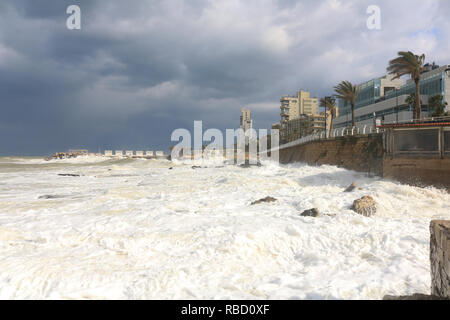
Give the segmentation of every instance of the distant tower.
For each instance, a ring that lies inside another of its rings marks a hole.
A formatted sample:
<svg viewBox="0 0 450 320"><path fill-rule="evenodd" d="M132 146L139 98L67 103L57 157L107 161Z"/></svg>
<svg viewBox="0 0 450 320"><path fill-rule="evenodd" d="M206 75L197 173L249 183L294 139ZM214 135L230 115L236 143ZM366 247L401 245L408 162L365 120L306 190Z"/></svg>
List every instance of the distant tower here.
<svg viewBox="0 0 450 320"><path fill-rule="evenodd" d="M252 129L252 125L251 112L250 110L244 108L243 107L241 111L240 122L240 128L247 132L248 129Z"/></svg>

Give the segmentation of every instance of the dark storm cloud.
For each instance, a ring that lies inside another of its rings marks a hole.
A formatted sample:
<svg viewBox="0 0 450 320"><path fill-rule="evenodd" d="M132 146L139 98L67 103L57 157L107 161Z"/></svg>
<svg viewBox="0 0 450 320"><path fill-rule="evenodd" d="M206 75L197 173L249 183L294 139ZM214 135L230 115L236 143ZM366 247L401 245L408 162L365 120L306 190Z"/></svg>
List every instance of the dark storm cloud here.
<svg viewBox="0 0 450 320"><path fill-rule="evenodd" d="M334 0L312 1L278 0L218 1L196 0L146 1L93 0L87 1L18 0L0 2L0 154L45 154L64 149L87 147L93 151L99 148L165 148L171 144L170 135L173 129L181 127L192 128L194 120L204 120L204 127L231 128L238 126L240 108L248 105L252 110L256 127L266 128L279 119L279 97L283 94L292 94L299 88L309 89L316 96L329 94L337 81L347 79L355 82L383 74L387 62L400 48L421 51L434 56L437 62L448 62L448 3L413 0L409 9L391 1L342 1ZM366 28L366 9L369 4L379 4L382 9L383 23L381 31L373 32ZM82 30L66 29L66 7L72 4L80 5L82 12ZM405 18L400 25L397 18L400 11Z"/></svg>

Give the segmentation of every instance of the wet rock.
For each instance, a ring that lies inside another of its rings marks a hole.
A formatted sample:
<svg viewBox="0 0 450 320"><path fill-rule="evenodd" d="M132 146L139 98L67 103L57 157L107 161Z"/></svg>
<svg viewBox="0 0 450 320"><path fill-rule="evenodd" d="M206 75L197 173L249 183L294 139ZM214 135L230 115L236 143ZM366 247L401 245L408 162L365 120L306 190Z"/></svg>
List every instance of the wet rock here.
<svg viewBox="0 0 450 320"><path fill-rule="evenodd" d="M170 167L169 170L173 170L173 167Z"/></svg>
<svg viewBox="0 0 450 320"><path fill-rule="evenodd" d="M447 299L437 296L433 295L429 295L416 293L417 294L415 294L408 296L397 296L385 295L383 298L383 300L445 300Z"/></svg>
<svg viewBox="0 0 450 320"><path fill-rule="evenodd" d="M254 205L259 204L265 202L273 202L277 201L277 199L269 196L258 200L251 203L251 205Z"/></svg>
<svg viewBox="0 0 450 320"><path fill-rule="evenodd" d="M370 196L365 196L361 198L354 201L352 207L350 208L359 214L360 214L364 216L369 217L375 213L377 209L377 204L375 200Z"/></svg>
<svg viewBox="0 0 450 320"><path fill-rule="evenodd" d="M58 176L71 177L80 177L80 175L78 174L58 174Z"/></svg>
<svg viewBox="0 0 450 320"><path fill-rule="evenodd" d="M344 192L351 192L357 188L359 187L353 182L353 183L344 190Z"/></svg>
<svg viewBox="0 0 450 320"><path fill-rule="evenodd" d="M190 168L195 169L199 169L203 167L199 166L195 166L195 165Z"/></svg>
<svg viewBox="0 0 450 320"><path fill-rule="evenodd" d="M303 211L303 213L301 213L301 216L310 217L318 217L319 215L320 214L318 209L317 208L313 208L308 210Z"/></svg>
<svg viewBox="0 0 450 320"><path fill-rule="evenodd" d="M251 164L247 162L243 164L238 165L240 166L238 167L244 168L259 167L263 166L262 165L259 161L257 164Z"/></svg>
<svg viewBox="0 0 450 320"><path fill-rule="evenodd" d="M44 196L39 196L38 199L56 199L63 198L66 196L62 195L42 195Z"/></svg>

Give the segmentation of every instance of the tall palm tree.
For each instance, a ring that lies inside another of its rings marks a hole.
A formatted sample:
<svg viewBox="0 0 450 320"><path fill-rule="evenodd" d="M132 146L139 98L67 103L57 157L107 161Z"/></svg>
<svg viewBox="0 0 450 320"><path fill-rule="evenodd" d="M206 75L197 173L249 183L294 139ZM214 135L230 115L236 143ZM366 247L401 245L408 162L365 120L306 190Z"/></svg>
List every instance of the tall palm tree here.
<svg viewBox="0 0 450 320"><path fill-rule="evenodd" d="M390 61L387 70L389 73L395 75L394 79L399 78L404 75L410 75L414 82L416 87L415 90L414 111L413 115L414 119L420 119L421 117L420 85L420 80L421 74L424 70L425 55L416 55L410 51L406 52L400 51L398 53L398 57Z"/></svg>
<svg viewBox="0 0 450 320"><path fill-rule="evenodd" d="M359 94L359 88L358 86L354 86L351 82L347 81L342 81L341 83L334 87L334 89L336 93L335 97L336 97L343 100L348 102L351 106L352 120L352 127L356 126L355 125L354 110L357 98Z"/></svg>
<svg viewBox="0 0 450 320"><path fill-rule="evenodd" d="M325 108L325 112L329 111L330 113L330 130L328 131L331 131L333 124L333 120L336 114L336 110L335 99L332 97L326 97L320 99L320 107L324 107Z"/></svg>

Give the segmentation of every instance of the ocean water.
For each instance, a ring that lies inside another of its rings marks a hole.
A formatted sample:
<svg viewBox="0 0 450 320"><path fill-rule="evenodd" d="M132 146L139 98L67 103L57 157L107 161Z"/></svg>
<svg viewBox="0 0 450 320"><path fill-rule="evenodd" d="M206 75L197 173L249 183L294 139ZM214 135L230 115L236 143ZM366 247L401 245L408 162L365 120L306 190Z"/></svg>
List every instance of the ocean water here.
<svg viewBox="0 0 450 320"><path fill-rule="evenodd" d="M331 166L313 167L301 164L283 165L267 162L262 167L244 168L215 162L195 163L190 161L173 163L165 160L143 160L95 158L88 157L49 162L36 158L0 158L0 299L381 299L385 294L401 295L430 292L429 241L429 224L431 219L450 219L450 194L437 189L412 187ZM373 218L360 216L349 209L354 199L371 194L379 204L379 210ZM320 209L321 217L300 217L302 211L314 207ZM250 206L251 202L267 196L278 198L276 202ZM353 181L363 189L348 193L342 192ZM57 174L77 174L81 177L64 177ZM193 164L203 168L192 169Z"/></svg>

